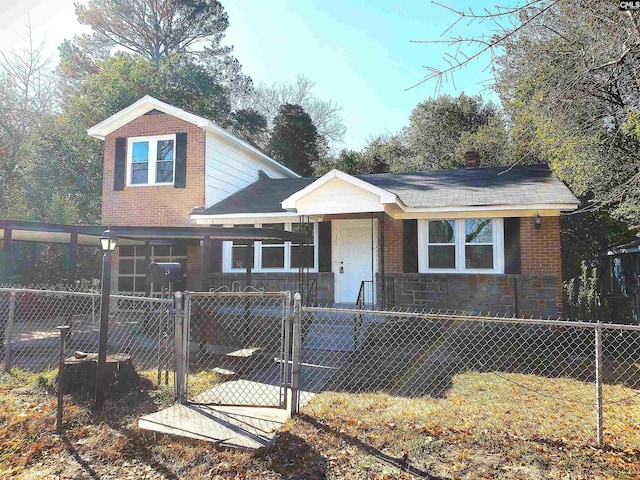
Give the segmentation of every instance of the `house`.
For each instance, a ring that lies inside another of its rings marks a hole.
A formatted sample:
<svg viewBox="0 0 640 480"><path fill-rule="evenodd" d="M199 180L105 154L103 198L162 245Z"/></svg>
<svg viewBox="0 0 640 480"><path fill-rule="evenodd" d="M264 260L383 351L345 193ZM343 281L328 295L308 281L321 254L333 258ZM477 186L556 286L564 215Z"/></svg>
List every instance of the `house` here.
<svg viewBox="0 0 640 480"><path fill-rule="evenodd" d="M263 286L296 288L295 277L303 271L318 303L354 304L358 298L380 305L446 310L450 309L555 316L561 313L562 298L559 214L578 208L578 199L543 165L502 168L479 168L478 152L466 152L466 169L352 176L336 169L319 178L302 178L249 144L210 121L147 96L88 130L89 135L105 141L102 210L102 225L260 227L313 233L307 244L281 240L247 242L204 239L196 244L166 241L143 254L141 246L120 246L114 272L118 290L143 290L145 260L170 260L185 264L187 289L209 288L239 280L249 266L253 282Z"/></svg>

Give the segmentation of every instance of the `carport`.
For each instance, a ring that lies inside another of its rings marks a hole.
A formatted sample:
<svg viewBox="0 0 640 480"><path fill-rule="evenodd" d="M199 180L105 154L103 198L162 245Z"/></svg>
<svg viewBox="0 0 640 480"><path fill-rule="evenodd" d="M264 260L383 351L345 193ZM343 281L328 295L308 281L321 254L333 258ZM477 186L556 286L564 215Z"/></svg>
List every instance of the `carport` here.
<svg viewBox="0 0 640 480"><path fill-rule="evenodd" d="M187 226L168 227L164 226L88 225L77 225L48 223L7 219L0 219L0 238L3 242L3 257L11 259L13 249L17 242L51 243L68 245L67 256L73 279L77 275L78 246L87 246L100 248L100 236L107 228L117 237L119 246L126 245L141 246L145 247L147 261L151 264L150 247L154 245L170 245L179 242L186 245L202 246L202 265L207 266L211 264L212 248L212 241L231 241L240 242L250 247L257 241L277 240L294 242L304 245L309 244L311 239L306 234L267 228ZM246 266L245 279L246 285L251 285L254 248L246 248ZM299 290L304 293L308 268L300 267L298 271ZM202 290L208 290L208 268L201 268L199 282ZM0 277L6 277L7 272L0 272ZM0 278L1 282L7 278Z"/></svg>

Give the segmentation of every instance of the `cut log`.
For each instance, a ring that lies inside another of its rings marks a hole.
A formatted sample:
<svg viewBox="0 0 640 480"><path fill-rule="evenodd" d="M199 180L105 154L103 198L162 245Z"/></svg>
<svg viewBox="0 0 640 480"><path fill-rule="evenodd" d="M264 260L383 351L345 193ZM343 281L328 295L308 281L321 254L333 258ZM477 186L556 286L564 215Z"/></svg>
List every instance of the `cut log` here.
<svg viewBox="0 0 640 480"><path fill-rule="evenodd" d="M94 394L96 383L97 353L88 353L81 355L75 355L65 359L64 386L64 393L71 393ZM105 375L107 382L105 386L105 392L127 393L139 387L140 378L134 367L130 356L125 354L110 354L106 356Z"/></svg>

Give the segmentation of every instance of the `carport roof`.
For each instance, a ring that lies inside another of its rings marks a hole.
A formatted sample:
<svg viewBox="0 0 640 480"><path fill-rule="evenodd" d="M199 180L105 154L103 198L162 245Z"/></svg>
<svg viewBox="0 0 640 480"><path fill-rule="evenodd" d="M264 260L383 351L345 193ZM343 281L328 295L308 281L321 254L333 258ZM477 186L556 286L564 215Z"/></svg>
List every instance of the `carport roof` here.
<svg viewBox="0 0 640 480"><path fill-rule="evenodd" d="M76 225L36 222L6 219L0 219L0 240L4 239L7 231L11 231L10 238L14 241L32 241L36 242L70 244L72 236L77 236L77 241L79 245L100 247L99 237L108 228L116 235L123 240L123 244L143 244L147 241L160 243L169 240L199 240L205 237L212 239L225 240L253 241L264 240L279 240L299 242L309 241L304 234L294 232L265 228L236 227L232 228L221 227L191 226L165 227L166 226Z"/></svg>

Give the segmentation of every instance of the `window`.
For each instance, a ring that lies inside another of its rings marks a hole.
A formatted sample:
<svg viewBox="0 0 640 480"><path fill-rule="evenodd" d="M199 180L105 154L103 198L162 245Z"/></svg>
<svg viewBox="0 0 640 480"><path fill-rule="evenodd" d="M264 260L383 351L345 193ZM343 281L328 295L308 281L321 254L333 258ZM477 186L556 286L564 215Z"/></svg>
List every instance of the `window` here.
<svg viewBox="0 0 640 480"><path fill-rule="evenodd" d="M225 244L231 244L231 249L230 253L231 261L230 268L235 269L246 269L246 256L248 247L246 243L241 241L235 241L231 242L225 242ZM231 225L231 227L242 227L242 225ZM253 265L252 268L256 268Z"/></svg>
<svg viewBox="0 0 640 480"><path fill-rule="evenodd" d="M491 219L467 219L465 222L465 269L493 269L493 225Z"/></svg>
<svg viewBox="0 0 640 480"><path fill-rule="evenodd" d="M285 242L278 240L263 240L261 243L261 269L268 269L274 268L278 269L284 269L285 265ZM285 231L285 224L263 224L261 228L268 228Z"/></svg>
<svg viewBox="0 0 640 480"><path fill-rule="evenodd" d="M504 273L503 223L502 219L482 219L421 220L419 228L419 263L421 272L463 272L486 273Z"/></svg>
<svg viewBox="0 0 640 480"><path fill-rule="evenodd" d="M146 275L148 264L145 258L145 247L141 246L128 246L124 245L119 247L118 271L118 291L129 292L145 292L146 282ZM151 262L177 262L182 264L184 274L186 275L186 247L178 245L156 245L151 247ZM173 284L174 290L184 290L184 284L181 285ZM160 289L154 285L154 289L155 293L159 293Z"/></svg>
<svg viewBox="0 0 640 480"><path fill-rule="evenodd" d="M456 269L455 258L455 243L456 238L455 231L455 222L451 220L428 221L428 267L431 269Z"/></svg>
<svg viewBox="0 0 640 480"><path fill-rule="evenodd" d="M275 223L271 224L256 224L255 228L269 228L287 231L299 232L307 228L313 236L309 244L302 245L292 242L284 242L280 240L256 241L254 245L254 259L253 270L257 272L279 272L296 271L300 265L307 267L313 270L317 269L317 254L316 247L317 224ZM224 245L223 272L246 270L245 262L247 245L238 241L226 241Z"/></svg>
<svg viewBox="0 0 640 480"><path fill-rule="evenodd" d="M129 186L142 185L170 185L174 183L175 163L175 135L166 135L168 136L146 137L139 137L129 138L127 183Z"/></svg>

